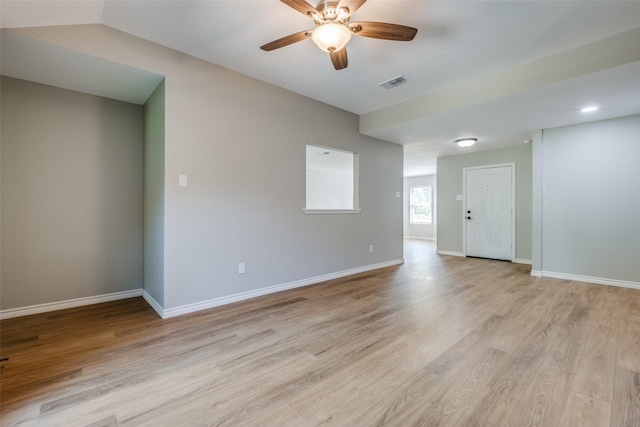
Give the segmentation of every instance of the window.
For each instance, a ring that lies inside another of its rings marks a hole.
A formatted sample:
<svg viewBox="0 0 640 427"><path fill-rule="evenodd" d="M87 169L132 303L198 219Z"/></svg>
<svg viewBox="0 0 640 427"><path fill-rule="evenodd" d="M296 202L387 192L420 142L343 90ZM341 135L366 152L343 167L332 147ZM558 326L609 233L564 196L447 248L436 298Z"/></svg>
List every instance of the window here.
<svg viewBox="0 0 640 427"><path fill-rule="evenodd" d="M429 186L410 186L409 218L410 224L432 224L432 188Z"/></svg>
<svg viewBox="0 0 640 427"><path fill-rule="evenodd" d="M306 145L306 213L359 213L357 191L357 155L351 152L325 147Z"/></svg>

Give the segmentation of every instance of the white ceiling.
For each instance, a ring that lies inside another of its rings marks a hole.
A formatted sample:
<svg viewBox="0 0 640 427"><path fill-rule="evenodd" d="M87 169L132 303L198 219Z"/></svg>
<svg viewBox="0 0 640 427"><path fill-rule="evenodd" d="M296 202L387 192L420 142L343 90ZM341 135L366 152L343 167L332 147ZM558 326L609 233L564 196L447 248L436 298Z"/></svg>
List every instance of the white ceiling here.
<svg viewBox="0 0 640 427"><path fill-rule="evenodd" d="M532 130L632 114L640 113L640 1L513 1L426 1L370 0L352 16L352 21L384 21L417 27L419 32L412 42L397 42L353 37L348 46L349 68L335 72L326 53L320 51L309 39L268 53L258 47L281 36L312 28L312 20L276 0L242 1L103 0L65 1L0 0L0 24L2 28L99 23L166 46L360 115L362 133L405 145L405 176L435 173L435 157L461 153L450 141L463 136L478 136L479 142L465 153L520 144L531 137ZM78 81L76 89L121 99L121 95L109 93L107 76L93 80L105 87L92 87L92 82L75 78L88 69L105 71L114 66L113 79L129 81L129 94L135 86L143 89L130 102L137 102L159 76L113 64L2 31L2 74L69 88ZM389 91L377 85L402 74L411 82ZM594 102L602 108L588 117L579 113L580 106Z"/></svg>

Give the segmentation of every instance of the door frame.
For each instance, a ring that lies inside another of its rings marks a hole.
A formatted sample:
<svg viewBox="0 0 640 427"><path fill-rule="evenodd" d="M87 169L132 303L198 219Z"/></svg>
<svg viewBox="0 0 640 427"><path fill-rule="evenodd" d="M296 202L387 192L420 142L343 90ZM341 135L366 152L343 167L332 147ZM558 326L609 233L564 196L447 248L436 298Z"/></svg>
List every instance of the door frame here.
<svg viewBox="0 0 640 427"><path fill-rule="evenodd" d="M488 169L502 167L511 167L511 258L510 262L514 262L515 258L515 223L516 209L515 196L516 174L516 162L509 162L511 163L506 163L468 167L463 168L463 192L462 196L463 200L462 207L462 220L463 256L467 258L467 222L466 218L467 204L467 172L471 170Z"/></svg>

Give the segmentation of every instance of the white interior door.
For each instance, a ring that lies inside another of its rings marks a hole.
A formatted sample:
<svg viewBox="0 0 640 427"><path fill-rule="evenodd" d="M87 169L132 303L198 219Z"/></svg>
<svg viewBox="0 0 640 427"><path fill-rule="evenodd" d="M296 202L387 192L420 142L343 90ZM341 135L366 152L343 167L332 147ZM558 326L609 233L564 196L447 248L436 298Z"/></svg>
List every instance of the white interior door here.
<svg viewBox="0 0 640 427"><path fill-rule="evenodd" d="M506 260L512 260L512 166L481 168L465 170L466 190L465 216L466 228L466 255L470 256Z"/></svg>

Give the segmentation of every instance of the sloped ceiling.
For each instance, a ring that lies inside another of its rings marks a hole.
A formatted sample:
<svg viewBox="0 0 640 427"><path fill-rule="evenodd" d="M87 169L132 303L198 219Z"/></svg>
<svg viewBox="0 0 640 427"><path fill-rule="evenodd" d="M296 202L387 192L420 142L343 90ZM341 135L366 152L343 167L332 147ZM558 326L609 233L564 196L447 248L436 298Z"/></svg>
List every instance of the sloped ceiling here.
<svg viewBox="0 0 640 427"><path fill-rule="evenodd" d="M435 157L460 153L451 141L465 135L480 138L477 145L463 152L500 148L524 143L533 130L640 113L640 2L604 1L420 1L370 0L355 13L351 21L385 21L417 27L419 32L413 42L394 42L356 37L348 44L349 68L335 72L328 57L308 40L271 52L263 52L258 47L276 38L314 27L311 20L276 0L244 1L151 1L147 0L61 1L0 1L2 34L2 74L65 87L77 82L80 90L120 99L108 83L113 79L127 88L128 102L140 102L159 76L119 64L98 63L89 57L12 34L10 28L95 23L106 25L355 113L361 116L361 132L405 146L405 176L435 173ZM402 75L410 82L389 91L378 86L381 82ZM586 104L599 104L600 110L587 116L578 111ZM87 69L106 73L100 78L86 81Z"/></svg>

